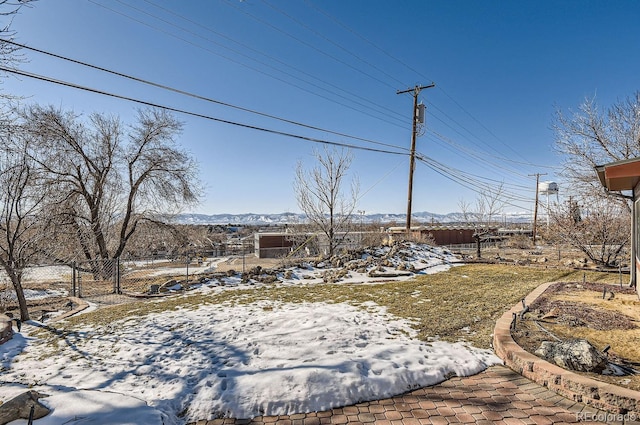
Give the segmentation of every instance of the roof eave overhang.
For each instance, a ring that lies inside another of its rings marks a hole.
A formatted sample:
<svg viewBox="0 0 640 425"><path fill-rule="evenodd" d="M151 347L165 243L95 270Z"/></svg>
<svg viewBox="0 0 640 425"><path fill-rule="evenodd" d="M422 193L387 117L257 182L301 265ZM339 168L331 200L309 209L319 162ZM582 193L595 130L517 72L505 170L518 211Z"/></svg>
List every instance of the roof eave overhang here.
<svg viewBox="0 0 640 425"><path fill-rule="evenodd" d="M635 158L633 159L620 161L594 167L602 185L609 191L629 191L634 189L640 181L640 158Z"/></svg>

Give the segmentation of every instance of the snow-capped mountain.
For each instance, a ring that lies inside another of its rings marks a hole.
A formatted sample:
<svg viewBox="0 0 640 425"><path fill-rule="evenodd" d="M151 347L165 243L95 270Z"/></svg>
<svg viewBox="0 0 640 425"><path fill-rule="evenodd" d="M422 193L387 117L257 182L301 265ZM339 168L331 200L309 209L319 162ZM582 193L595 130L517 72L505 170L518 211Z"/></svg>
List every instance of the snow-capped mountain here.
<svg viewBox="0 0 640 425"><path fill-rule="evenodd" d="M306 222L304 214L285 212L286 213L270 214L249 213L239 214L214 214L210 215L204 214L187 213L176 216L174 221L181 224L212 225L252 225L261 226L293 224ZM427 212L413 212L412 217L412 225L421 225L463 223L467 221L462 213L456 212L445 214L439 214ZM404 225L407 214L377 213L362 215L354 214L355 223L370 224L378 223L387 225L395 223L400 226ZM504 213L494 220L512 223L528 223L532 221L532 214L527 212L518 213Z"/></svg>

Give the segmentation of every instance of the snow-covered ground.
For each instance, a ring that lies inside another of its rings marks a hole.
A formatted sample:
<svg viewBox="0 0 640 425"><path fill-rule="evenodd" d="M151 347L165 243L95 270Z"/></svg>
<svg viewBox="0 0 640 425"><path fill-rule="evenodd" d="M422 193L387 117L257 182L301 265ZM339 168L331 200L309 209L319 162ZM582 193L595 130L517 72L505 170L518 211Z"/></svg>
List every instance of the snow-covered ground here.
<svg viewBox="0 0 640 425"><path fill-rule="evenodd" d="M40 400L53 410L49 416L35 421L36 425L71 424L157 424L176 425L223 416L242 418L323 410L367 400L383 398L442 381L453 374L461 376L475 374L500 361L492 352L438 341L424 342L415 338L410 322L388 314L383 307L373 303L354 305L347 303L286 303L260 301L242 305L207 304L133 318L125 318L105 326L92 325L63 334L58 345L36 335L42 324L30 321L10 342L0 346L0 401L4 402L29 388L50 395ZM414 247L417 256L434 271L447 266L448 256ZM201 291L222 291L227 287L202 285ZM302 279L293 277L286 284L300 284ZM11 424L26 424L24 419Z"/></svg>
<svg viewBox="0 0 640 425"><path fill-rule="evenodd" d="M199 265L190 265L187 269L187 266L177 267L173 264L166 266L160 266L153 264L149 264L142 261L136 262L132 262L131 265L138 267L150 267L154 270L146 274L148 276L179 275L188 275L186 274L195 275L215 271L217 264L228 260L229 257L206 259Z"/></svg>

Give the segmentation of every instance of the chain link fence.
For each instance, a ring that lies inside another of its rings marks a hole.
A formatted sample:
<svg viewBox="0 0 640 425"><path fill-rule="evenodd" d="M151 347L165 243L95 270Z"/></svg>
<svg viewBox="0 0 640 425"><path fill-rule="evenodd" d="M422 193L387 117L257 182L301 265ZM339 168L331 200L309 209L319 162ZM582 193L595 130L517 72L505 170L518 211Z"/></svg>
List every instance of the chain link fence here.
<svg viewBox="0 0 640 425"><path fill-rule="evenodd" d="M52 314L61 310L68 309L67 305L72 274L72 266L63 264L42 264L35 266L30 266L23 270L22 283L23 290L31 317L40 321L44 321ZM15 317L20 317L17 297L12 283L5 271L0 269L0 312L10 313Z"/></svg>
<svg viewBox="0 0 640 425"><path fill-rule="evenodd" d="M23 273L22 284L29 310L33 318L43 321L48 317L73 308L73 303L67 297L77 297L98 305L111 305L138 301L142 298L158 295L187 287L187 283L199 282L203 277L216 272L216 265L225 258L227 262L236 257L209 257L195 255L173 258L153 258L122 261L118 259L83 261L74 261L67 264L43 264L26 268ZM8 312L18 316L19 312L17 297L11 281L4 271L0 269L0 312ZM247 258L254 254L246 254Z"/></svg>
<svg viewBox="0 0 640 425"><path fill-rule="evenodd" d="M113 294L119 294L118 285L119 274L118 259L98 260L72 262L71 295L82 298L89 298Z"/></svg>
<svg viewBox="0 0 640 425"><path fill-rule="evenodd" d="M200 279L205 274L215 272L215 266L211 258L200 256L185 256L171 259L159 259L155 258L131 260L125 261L120 259L100 260L73 263L71 268L70 289L70 295L86 299L93 302L109 304L125 302L125 298L149 296L181 288Z"/></svg>

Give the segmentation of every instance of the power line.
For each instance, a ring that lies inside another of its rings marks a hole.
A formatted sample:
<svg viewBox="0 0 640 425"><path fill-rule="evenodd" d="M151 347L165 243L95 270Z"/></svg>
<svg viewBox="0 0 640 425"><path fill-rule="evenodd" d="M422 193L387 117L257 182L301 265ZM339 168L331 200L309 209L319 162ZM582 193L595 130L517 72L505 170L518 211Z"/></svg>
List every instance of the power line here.
<svg viewBox="0 0 640 425"><path fill-rule="evenodd" d="M455 142L447 141L435 132L430 135L430 140L436 144L458 156L465 160L470 160L475 165L489 172L495 173L498 169L514 176L514 178L526 178L526 176L502 164L489 161L474 152L469 150L464 147L455 147ZM463 154L467 154L470 158L465 157Z"/></svg>
<svg viewBox="0 0 640 425"><path fill-rule="evenodd" d="M153 82L116 71L77 60L8 40L0 40L0 43L5 43L60 59L94 69L114 75L134 81L180 94L208 102L269 118L310 129L320 131L365 142L402 150L409 150L402 147L384 143L322 128L279 117L277 116L242 107L214 99L178 89L165 85Z"/></svg>
<svg viewBox="0 0 640 425"><path fill-rule="evenodd" d="M483 140L459 122L452 118L436 105L428 101L429 106L435 109L444 115L448 120L452 122L466 132L472 137L478 141L489 149L495 152L500 152L495 147ZM434 115L438 119L444 124L451 128L459 134L464 137L462 134L446 123L441 119ZM477 144L471 140L469 140L473 145ZM452 98L451 100L455 102ZM509 147L511 150L513 149Z"/></svg>
<svg viewBox="0 0 640 425"><path fill-rule="evenodd" d="M417 159L438 174L478 194L480 194L493 190L490 186L483 185L472 179L464 178L464 176L452 174L447 170L442 168L439 163L432 161L424 157L419 157ZM521 197L512 195L507 197L505 195L503 202L507 205L522 209L527 209L520 205L511 202L531 202L523 197Z"/></svg>
<svg viewBox="0 0 640 425"><path fill-rule="evenodd" d="M423 73L382 48L378 44L371 41L327 12L315 6L310 0L304 2L310 7L323 15L379 51L389 58L403 66L410 71L423 78L428 80L432 80ZM438 89L469 117L481 126L484 130L517 156L526 161L513 147L506 143L458 102L450 95L449 95L439 83ZM475 135L459 123L449 117L442 110L432 103L428 102L430 106L443 113L446 117L478 139L482 141L479 137ZM490 148L495 149L491 146L487 144ZM444 123L441 119L440 121Z"/></svg>
<svg viewBox="0 0 640 425"><path fill-rule="evenodd" d="M454 99L445 91L441 88L442 92L464 112L484 129L504 146L517 155L517 156L526 161L526 159L522 157L518 151L517 151L511 146L505 142L500 138L480 121L468 111Z"/></svg>
<svg viewBox="0 0 640 425"><path fill-rule="evenodd" d="M290 77L290 79L284 79L260 69L200 45L175 34L154 26L115 9L98 3L93 0L87 0L91 3L145 26L215 55L248 69L305 92L384 122L402 128L401 121L398 113L361 97L357 95L311 75L289 65L282 63L287 67L293 69L302 74L306 75L355 98L360 98L363 102L348 98L341 93L333 91L314 83L296 76L286 71L273 66L235 49L230 48L210 39L201 36L163 19L129 5L126 6L173 26L194 36L198 37L254 62ZM293 83L292 80L298 80L318 89L329 93L337 98L353 103L366 109L359 109L322 94ZM370 111L372 105L381 110L375 112L381 115L373 115ZM398 116L396 122L388 121L388 116L394 114ZM242 47L246 45L239 43ZM248 47L251 50L256 51Z"/></svg>
<svg viewBox="0 0 640 425"><path fill-rule="evenodd" d="M369 109L372 104L380 110L400 117L399 113L382 105L377 104L357 94L344 89L330 82L313 75L303 70L265 53L246 44L237 41L195 21L174 12L167 8L156 4L149 0L143 0L148 4L197 26L220 37L237 44L243 48L278 63L299 73L320 82L341 92L344 92L355 98L365 103L357 102L344 96L337 92L331 91L333 95ZM144 10L126 3L122 0L116 0L121 4L183 31L194 36L216 44L221 47L229 50L241 56L277 71L283 73L291 78L298 79L319 89L326 90L326 88L321 87L316 84L304 79L298 78L288 72L281 70L261 61L257 61L253 56L247 55L240 51L228 47L207 38L203 37L187 28L185 28L174 23L161 18ZM316 93L310 92L315 95L322 97L333 102L334 101ZM359 112L372 116L367 112L362 110L354 109ZM284 80L277 79L286 83L288 82ZM373 118L381 119L378 116ZM301 88L295 85L293 87Z"/></svg>
<svg viewBox="0 0 640 425"><path fill-rule="evenodd" d="M154 107L178 113L240 127L307 141L317 143L379 153L408 156L409 154L405 152L396 152L331 141L294 134L265 128L223 119L168 106L116 94L36 74L21 70L8 68L0 66L0 71L6 72L63 86L141 104L147 106ZM463 173L456 170L457 174L451 172L451 169L423 155L417 155L416 159L426 164L432 169L443 176L457 183L478 193L485 191L489 188L477 183L473 179L465 178ZM509 204L520 208L522 207L513 204Z"/></svg>
<svg viewBox="0 0 640 425"><path fill-rule="evenodd" d="M308 128L319 131L323 131L343 137L348 137L357 140L363 141L369 143L374 143L389 147L396 149L407 150L404 148L388 144L377 142L370 140L348 135L341 133L328 130L295 122L295 121L283 119L281 118L251 110L245 108L237 107L234 105L223 105L236 108L247 112L259 114L269 118L276 119L295 125L299 125ZM224 120L208 117L210 119L212 119L230 124L246 126L246 127L264 131L272 132L290 137L295 137L319 143L324 143L335 144L341 146L353 147L352 145L348 145L343 143L331 142L325 140L319 139L305 138L305 137L282 132L278 132L263 128L255 127L238 123L229 122ZM196 116L200 116L204 118L207 118L206 116L201 116L200 114L196 114L168 107L164 107L160 105L155 105L142 101L138 101L141 103L153 106L159 107L178 112ZM88 89L89 91L93 91L97 93L103 94L131 101L137 101L137 100L121 96L115 95L105 92L96 91L93 89ZM399 152L386 152L382 150L375 150L380 152L398 154L404 154ZM70 85L70 87L74 87L79 89L88 90L80 86ZM455 124L463 128L464 128L461 124L454 121ZM179 93L182 91L169 88L167 89L173 90ZM180 38L184 41L193 44L190 41ZM206 100L206 98L200 97L201 100ZM465 128L469 133L473 135L470 131ZM161 85L156 85L156 87L161 87ZM364 148L366 150L372 150L374 149L370 149ZM140 80L140 82L144 82L144 80ZM185 94L188 92L184 92L181 94ZM194 97L199 97L196 95L194 95ZM356 147L359 149L363 147ZM130 19L134 18L129 17ZM148 26L150 25L144 24ZM153 85L154 83L150 83ZM461 107L460 105L457 106Z"/></svg>
<svg viewBox="0 0 640 425"><path fill-rule="evenodd" d="M262 24L296 41L304 46L308 47L317 52L343 65L388 87L393 88L393 86L382 80L354 66L349 63L338 58L316 47L273 25L265 20L258 17L244 10L237 7L227 0L224 2L233 8Z"/></svg>
<svg viewBox="0 0 640 425"><path fill-rule="evenodd" d="M331 141L294 134L285 132L223 119L203 114L192 112L177 108L146 101L112 93L52 78L16 69L13 69L0 66L0 71L6 72L31 78L55 84L73 88L93 93L111 97L161 109L218 122L231 125L288 137L294 138L311 142L329 145L381 153L399 155L408 155L408 153L390 151L344 143Z"/></svg>
<svg viewBox="0 0 640 425"><path fill-rule="evenodd" d="M140 100L79 85L19 70L0 67L0 71L8 72L44 81L77 89L146 105L160 108L175 112L224 123L275 134L304 140L312 142L382 153L400 155L409 155L406 153L389 151L330 141L302 136L231 121L192 112L176 108ZM428 166L449 179L475 191L487 190L487 186L485 186L475 183L473 179L461 177L465 174L457 170L452 169L434 161L419 153L416 158L428 165ZM479 176L472 176L478 179ZM478 190L473 189L474 186Z"/></svg>
<svg viewBox="0 0 640 425"><path fill-rule="evenodd" d="M111 70L95 65L25 45L12 41L4 40L4 42L29 50L101 71L138 82L188 96L198 99L214 103L274 119L288 123L349 138L402 150L409 150L403 147L392 145L368 139L366 139L330 130L301 123L253 110L195 94L128 75L121 72ZM53 79L46 77L37 76L34 74L30 77L43 79L72 87L116 97L125 98L105 92L101 92L97 90L83 87L70 83L59 81L53 81ZM480 178L487 180L492 180L475 175L470 175L477 179ZM173 110L183 113L191 114L188 112L171 108ZM311 141L326 142L330 144L336 142L321 141L318 139ZM458 176L457 181L469 181ZM355 145L337 144L343 146L353 147ZM454 172L449 171L447 175L454 176ZM441 172L446 166L442 165L439 169ZM485 190L487 187L479 186L480 190ZM158 105L153 105L168 109L170 108ZM27 75L26 71L22 71L22 75ZM125 100L135 100L126 97ZM251 128L258 129L252 126Z"/></svg>
<svg viewBox="0 0 640 425"><path fill-rule="evenodd" d="M377 43L373 43L365 37L337 19L325 11L320 9L315 6L308 0L306 0L305 3L315 10L319 12L337 24L353 34L388 57L404 66L411 71L427 80L433 80L430 78L428 78L423 74L385 50L380 47Z"/></svg>
<svg viewBox="0 0 640 425"><path fill-rule="evenodd" d="M480 138L460 123L450 117L440 108L435 105L431 102L427 102L431 107L442 113L445 117L463 130L469 135L491 150L498 154L492 155L488 153L478 144L474 141L468 138L463 134L443 119L436 114L432 112L432 116L463 138L468 141L473 145L482 150L482 154L491 157L507 162L523 165L527 165L538 168L553 168L555 167L536 164L534 164L528 161L519 161L500 155L500 152L496 148ZM462 147L458 144L456 144L456 149L460 149L462 151L470 150L470 148ZM444 136L438 135L443 141L451 140Z"/></svg>
<svg viewBox="0 0 640 425"><path fill-rule="evenodd" d="M474 151L458 144L454 141L436 132L430 132L431 140L457 155L464 154L475 160L473 163L488 171L493 172L500 170L510 174L519 179L530 180L529 176L522 173L522 165L532 167L535 165L522 163L504 158L497 157L479 152ZM509 162L513 162L515 166L509 166ZM554 168L552 167L544 167L547 168ZM485 158L486 155L489 159Z"/></svg>
<svg viewBox="0 0 640 425"><path fill-rule="evenodd" d="M240 45L250 49L255 52L267 57L268 58L276 61L299 72L304 72L287 64L271 56L265 55L262 52L245 45L236 41L209 28L198 23L197 22L178 14L168 9L161 6L155 4L149 0L145 0L145 2L158 8L172 15L185 20L191 24L196 25L224 38L233 42ZM178 26L173 23L158 17L155 15L148 13L148 12L132 6L128 6L135 10L140 11L140 12L173 26L189 33L200 38L201 36L189 30L184 28L185 27ZM445 117L470 134L470 135L475 137L491 149L496 149L490 145L483 141L472 133L471 131L466 128L461 124L450 117L443 111L438 107L436 105L432 105L435 109L441 112ZM315 34L319 34L308 26L302 23L294 17L282 11L281 10L265 1L263 2L275 10L278 11L286 17L302 26L309 31ZM338 47L360 60L370 65L372 65L365 61L357 55L350 52L339 44L334 42L328 38L321 35L320 36L324 39L334 45ZM276 29L280 32L288 35L298 41L306 45L309 45L309 43L303 41L296 37L294 37L282 30L273 26L274 25L267 24L272 28ZM446 123L445 121L438 118L437 115L434 115L435 118L442 122L453 130L457 132L457 130ZM257 20L263 24L265 24L265 22L256 18L255 16L247 13L248 12L242 12L253 18ZM132 19L136 20L128 15L124 15ZM135 20L148 26L148 24ZM319 95L326 99L331 100L324 96ZM294 87L302 88L294 84ZM456 102L457 105L462 108L463 107ZM232 6L235 8L239 10L237 6ZM313 94L318 95L317 93L310 92ZM117 1L124 4L121 0ZM329 84L324 81L320 80L324 83ZM506 161L512 161L507 158ZM234 52L239 53L235 49ZM247 55L243 55L244 57L248 57ZM332 85L334 88L338 86ZM274 70L276 68L270 67ZM397 113L396 110L392 112ZM121 12L115 12L121 14ZM304 81L310 84L308 81ZM384 121L388 123L390 121ZM289 75L293 77L290 73ZM357 112L362 112L361 110ZM461 136L463 134L459 133ZM185 41L189 42L186 39ZM371 43L368 40L367 42ZM227 48L224 45L223 47ZM368 115L372 116L369 113ZM277 70L281 72L283 71ZM319 86L313 85L317 87ZM347 105L341 104L345 106ZM365 105L359 104L363 106ZM503 166L500 168L504 168ZM364 37L359 36L362 38ZM114 9L109 9L112 10ZM210 39L205 39L208 40ZM220 43L215 43L218 44ZM382 49L377 49L380 50ZM308 75L310 74L305 74ZM385 74L388 75L390 74ZM464 154L464 149L463 152Z"/></svg>
<svg viewBox="0 0 640 425"><path fill-rule="evenodd" d="M138 82L202 100L213 103L270 118L291 124L308 128L314 130L321 131L366 142L380 145L402 150L409 150L403 147L380 142L355 136L301 123L242 107L177 89L164 85L156 83L116 71L53 53L7 40L1 42L4 42L19 47L56 58L111 74ZM447 139L438 133L433 133L443 140ZM458 149L463 150L465 148L458 145ZM455 144L455 142L448 140L449 143ZM479 176L473 176L476 178L483 178ZM503 158L505 161L509 158ZM495 166L495 164L490 165Z"/></svg>
<svg viewBox="0 0 640 425"><path fill-rule="evenodd" d="M494 167L497 163L482 159L483 156L505 162L508 162L520 166L524 165L527 166L540 167L550 169L556 169L559 167L539 165L528 162L517 161L510 158L497 155L493 155L480 151L474 151L473 149L463 146L451 139L437 132L434 131L430 132L440 140L463 152L466 152L469 156L477 158L487 162ZM516 174L521 174L516 172Z"/></svg>
<svg viewBox="0 0 640 425"><path fill-rule="evenodd" d="M484 185L486 183L480 183L481 181L486 182L487 185L494 183L505 185L515 191L527 191L529 187L522 185L518 185L500 180L482 176L472 173L466 172L456 168L448 166L432 158L422 154L417 154L419 158L423 159L425 163L429 163L438 164L440 169L447 170L449 174L454 175L464 176L466 180L476 183L485 187L489 187Z"/></svg>
<svg viewBox="0 0 640 425"><path fill-rule="evenodd" d="M502 181L487 178L468 173L462 171L445 165L429 157L422 156L417 159L430 166L430 168L439 170L451 177L459 181L468 184L464 187L472 186L481 191L485 191L490 190L497 183L504 186L506 184ZM516 199L524 201L528 201L528 197L518 195L514 193L511 193L510 198L515 200Z"/></svg>
<svg viewBox="0 0 640 425"><path fill-rule="evenodd" d="M383 176L379 179L372 185L359 196L357 200L361 200L364 196L372 190L378 185L392 174L398 167L404 163L405 162L401 160Z"/></svg>
<svg viewBox="0 0 640 425"><path fill-rule="evenodd" d="M374 69L389 78L402 85L406 85L404 83L374 64L371 63L351 51L340 44L332 40L328 37L310 27L300 20L292 16L281 9L268 2L267 0L262 0L262 2L274 10L278 12L320 38L331 44L364 64L368 67Z"/></svg>

